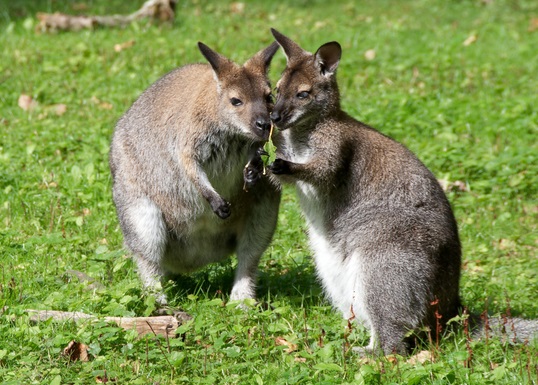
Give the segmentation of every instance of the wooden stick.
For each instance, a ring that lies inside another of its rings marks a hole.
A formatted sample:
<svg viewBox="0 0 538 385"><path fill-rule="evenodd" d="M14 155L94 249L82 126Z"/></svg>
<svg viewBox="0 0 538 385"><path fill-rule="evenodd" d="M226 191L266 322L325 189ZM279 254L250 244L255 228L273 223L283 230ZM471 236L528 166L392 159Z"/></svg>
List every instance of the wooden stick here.
<svg viewBox="0 0 538 385"><path fill-rule="evenodd" d="M120 327L126 330L135 330L141 336L148 334L152 334L167 337L175 337L175 330L182 324L193 317L183 312L178 312L175 316L169 315L165 316L143 317L104 317L103 319L108 322L114 322ZM49 310L37 310L29 309L25 311L30 314L30 321L34 322L43 321L50 319L57 321L74 321L89 320L93 321L101 319L95 316L80 312L69 312Z"/></svg>
<svg viewBox="0 0 538 385"><path fill-rule="evenodd" d="M175 15L175 7L178 0L147 0L138 11L128 15L107 15L101 16L69 15L56 12L52 14L44 13L38 13L37 16L39 23L36 27L36 32L41 33L50 32L54 32L62 30L68 30L75 31L83 29L92 29L98 26L111 27L123 27L136 20L143 18L150 18L165 21L169 21L173 19Z"/></svg>

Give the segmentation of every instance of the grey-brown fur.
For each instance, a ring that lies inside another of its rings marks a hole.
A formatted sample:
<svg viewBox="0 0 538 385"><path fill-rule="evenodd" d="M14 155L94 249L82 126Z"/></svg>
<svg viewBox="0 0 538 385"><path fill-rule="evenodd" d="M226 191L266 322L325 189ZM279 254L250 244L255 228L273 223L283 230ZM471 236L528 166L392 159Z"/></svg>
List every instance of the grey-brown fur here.
<svg viewBox="0 0 538 385"><path fill-rule="evenodd" d="M159 289L159 279L164 275L190 272L236 253L238 262L231 299L254 298L257 267L260 257L269 244L275 228L280 198L280 188L268 178L258 178L255 185L249 184L248 192L244 191L243 170L247 162L258 159L260 146L268 137L270 125L269 110L272 106L271 91L267 75L269 64L279 45L275 43L255 55L241 67L200 43L199 48L210 64L191 64L173 70L148 88L117 123L111 146L110 163L113 179L113 196L126 245L133 252L144 287ZM158 298L162 305L166 303L166 296L161 291Z"/></svg>
<svg viewBox="0 0 538 385"><path fill-rule="evenodd" d="M277 158L270 168L274 174L296 186L300 204L307 222L318 275L329 299L348 318L354 316L371 329L370 345L361 352L406 353L408 346L404 338L408 332L426 326L435 334L436 329L461 311L459 292L461 251L456 222L448 201L437 180L418 158L401 144L349 116L341 110L335 72L341 56L341 46L335 42L325 44L313 55L277 31L272 30L274 36L285 52L287 65L277 85L277 99L271 117L280 130L274 139L277 149ZM437 322L436 314L443 316Z"/></svg>

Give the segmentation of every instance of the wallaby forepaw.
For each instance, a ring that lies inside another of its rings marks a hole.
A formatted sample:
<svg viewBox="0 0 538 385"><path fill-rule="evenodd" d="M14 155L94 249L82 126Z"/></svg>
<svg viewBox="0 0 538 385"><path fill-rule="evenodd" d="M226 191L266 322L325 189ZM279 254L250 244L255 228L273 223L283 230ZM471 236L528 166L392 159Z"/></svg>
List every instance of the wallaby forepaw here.
<svg viewBox="0 0 538 385"><path fill-rule="evenodd" d="M256 183L260 180L263 173L263 169L261 172L258 170L254 168L252 168L248 166L244 169L243 173L244 179L244 184L245 190L247 190L252 187L256 185Z"/></svg>
<svg viewBox="0 0 538 385"><path fill-rule="evenodd" d="M222 201L215 205L211 205L214 212L219 218L224 219L228 218L230 216L231 212L230 203L229 203L225 201Z"/></svg>
<svg viewBox="0 0 538 385"><path fill-rule="evenodd" d="M244 184L245 190L247 190L255 185L261 178L264 173L264 168L263 161L259 155L258 157L251 159L245 167L243 171L244 180Z"/></svg>
<svg viewBox="0 0 538 385"><path fill-rule="evenodd" d="M279 175L284 174L288 174L290 173L290 169L289 162L279 158L277 158L269 167L269 168L273 174Z"/></svg>

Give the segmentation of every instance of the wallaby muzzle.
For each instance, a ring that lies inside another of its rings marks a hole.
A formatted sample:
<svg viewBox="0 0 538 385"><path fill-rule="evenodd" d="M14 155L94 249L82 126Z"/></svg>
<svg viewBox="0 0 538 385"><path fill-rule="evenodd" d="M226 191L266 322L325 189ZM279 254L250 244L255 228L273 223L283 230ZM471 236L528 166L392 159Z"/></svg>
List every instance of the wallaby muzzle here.
<svg viewBox="0 0 538 385"><path fill-rule="evenodd" d="M274 112L271 112L270 117L273 122L274 123L276 124L280 122L282 118L281 117L280 113L276 111L272 111Z"/></svg>
<svg viewBox="0 0 538 385"><path fill-rule="evenodd" d="M286 115L286 111L282 111L282 109L277 105L273 110L270 115L271 120L279 129L280 130L284 130L288 128L289 127L282 127L281 124L284 123L285 115Z"/></svg>
<svg viewBox="0 0 538 385"><path fill-rule="evenodd" d="M286 129L289 127L283 127L287 118L289 114L289 109L285 108L285 104L281 101L277 101L273 110L269 116L271 120L281 131Z"/></svg>
<svg viewBox="0 0 538 385"><path fill-rule="evenodd" d="M272 123L270 119L262 118L258 118L255 122L255 134L262 138L264 140L270 139L269 138L270 131Z"/></svg>

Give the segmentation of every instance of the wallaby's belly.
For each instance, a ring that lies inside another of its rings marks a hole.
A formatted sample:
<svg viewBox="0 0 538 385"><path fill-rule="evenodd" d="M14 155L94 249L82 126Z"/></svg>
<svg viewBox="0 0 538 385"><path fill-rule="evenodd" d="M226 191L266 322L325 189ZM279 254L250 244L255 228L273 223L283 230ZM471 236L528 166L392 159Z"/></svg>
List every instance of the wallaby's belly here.
<svg viewBox="0 0 538 385"><path fill-rule="evenodd" d="M313 227L309 226L309 238L310 244L313 250L317 274L332 304L342 312L344 318L348 319L354 316L359 322L369 325L370 319L366 309L365 303L364 272L362 268L360 256L354 254L346 256L339 246L331 243L329 239L322 233Z"/></svg>
<svg viewBox="0 0 538 385"><path fill-rule="evenodd" d="M199 269L210 263L218 262L228 257L236 251L238 233L227 224L223 223L219 225L209 226L205 226L190 232L186 235L181 237L171 236L168 242L161 266L168 272L177 274L180 273L189 273Z"/></svg>
<svg viewBox="0 0 538 385"><path fill-rule="evenodd" d="M241 230L240 224L244 221L245 211L234 210L238 206L234 204L237 199L232 199L232 213L231 217L224 220L217 217L204 199L199 196L198 211L190 213L196 215L185 222L176 224L170 230L169 237L161 265L167 271L173 273L189 273L199 269L210 263L219 262L235 253L237 246L238 237L243 236L242 231L248 231L248 229ZM173 228L181 229L175 232Z"/></svg>
<svg viewBox="0 0 538 385"><path fill-rule="evenodd" d="M345 318L350 318L353 314L361 323L369 324L369 318L364 303L365 289L363 284L364 280L364 273L359 256L354 253L346 256L346 250L327 235L325 217L323 210L324 206L319 198L319 194L316 188L310 184L303 182L297 182L297 188L300 204L307 220L310 245L313 251L317 274L332 304L342 312Z"/></svg>

